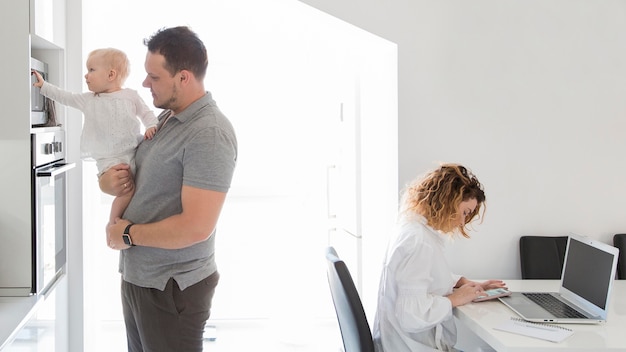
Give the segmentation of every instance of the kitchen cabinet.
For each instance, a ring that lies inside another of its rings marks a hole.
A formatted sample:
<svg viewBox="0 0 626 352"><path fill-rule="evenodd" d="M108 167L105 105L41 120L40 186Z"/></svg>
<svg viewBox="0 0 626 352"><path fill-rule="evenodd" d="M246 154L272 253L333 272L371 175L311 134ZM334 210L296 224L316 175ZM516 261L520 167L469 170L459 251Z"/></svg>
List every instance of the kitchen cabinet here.
<svg viewBox="0 0 626 352"><path fill-rule="evenodd" d="M0 248L0 292L5 295L27 294L31 285L31 277L26 274L32 272L32 225L31 134L30 107L31 89L30 60L31 56L48 63L49 81L63 87L65 65L64 50L57 45L31 33L31 8L28 1L11 0L2 2L0 6L0 37L4 50L12 54L3 56L3 66L7 67L5 84L0 87L0 93L3 98L3 127L0 131L0 147L3 151L5 165L12 166L0 175L0 190L5 197L12 201L0 203L0 242L4 244ZM61 107L57 112L57 120L63 124L65 110ZM65 0L53 0L54 7L61 7Z"/></svg>
<svg viewBox="0 0 626 352"><path fill-rule="evenodd" d="M31 296L27 297L0 297L0 315L2 318L0 321L0 349L4 352L4 348L12 343L16 335L32 315L43 300L42 300L37 296Z"/></svg>
<svg viewBox="0 0 626 352"><path fill-rule="evenodd" d="M65 47L65 8L66 4L65 0L30 0L29 25L30 34L47 42L55 45L59 47Z"/></svg>
<svg viewBox="0 0 626 352"><path fill-rule="evenodd" d="M7 262L5 253L32 241L31 200L31 163L30 136L32 132L30 118L30 57L33 56L51 65L49 81L65 87L65 73L66 17L66 0L3 0L0 4L0 42L3 46L2 65L4 69L4 84L0 85L3 107L3 127L0 131L0 145L5 164L10 166L0 174L0 190L7 201L0 203L0 268L10 270L21 263ZM21 340L20 335L41 330L42 325L54 326L51 336L56 351L71 351L68 341L69 323L68 315L69 305L69 278L65 277L47 296L0 297L0 338L0 346ZM47 346L40 350L50 351L50 340L46 340ZM31 253L24 253L25 258L29 261ZM8 346L4 346L2 352L11 350ZM17 328L29 327L25 331ZM66 113L61 109L60 114ZM0 278L7 277L0 274Z"/></svg>
<svg viewBox="0 0 626 352"><path fill-rule="evenodd" d="M1 331L4 337L8 336L8 341L0 342L1 352L20 352L24 351L37 352L68 351L68 344L66 324L67 316L61 308L67 305L67 280L64 276L59 281L55 289L45 296L15 297L10 298L6 297L0 298L0 314L13 318L15 327L4 327L12 331Z"/></svg>

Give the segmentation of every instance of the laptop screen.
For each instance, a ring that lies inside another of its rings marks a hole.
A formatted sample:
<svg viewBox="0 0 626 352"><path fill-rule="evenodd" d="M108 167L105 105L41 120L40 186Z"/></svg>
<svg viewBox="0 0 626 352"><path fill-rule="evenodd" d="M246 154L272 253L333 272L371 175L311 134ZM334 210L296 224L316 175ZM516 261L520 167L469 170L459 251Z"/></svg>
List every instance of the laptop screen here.
<svg viewBox="0 0 626 352"><path fill-rule="evenodd" d="M564 267L563 278L562 283L563 287L578 295L601 308L606 309L609 288L613 278L611 277L614 255L606 252L570 237L570 241Z"/></svg>

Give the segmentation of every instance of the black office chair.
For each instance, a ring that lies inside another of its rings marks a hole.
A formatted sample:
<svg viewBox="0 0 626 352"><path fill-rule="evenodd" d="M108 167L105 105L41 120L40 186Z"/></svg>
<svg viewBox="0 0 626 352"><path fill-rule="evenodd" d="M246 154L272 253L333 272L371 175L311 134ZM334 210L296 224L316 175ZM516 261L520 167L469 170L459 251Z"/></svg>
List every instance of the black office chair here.
<svg viewBox="0 0 626 352"><path fill-rule="evenodd" d="M560 279L562 272L568 236L521 236L519 242L521 273L522 279Z"/></svg>
<svg viewBox="0 0 626 352"><path fill-rule="evenodd" d="M613 237L613 242L614 246L618 248L619 252L617 268L617 278L621 280L626 280L626 234L615 234Z"/></svg>
<svg viewBox="0 0 626 352"><path fill-rule="evenodd" d="M339 324L345 352L374 352L374 346L371 332L359 295L349 271L346 265L338 256L333 247L328 247L326 254L328 268L327 272L328 280L337 318Z"/></svg>

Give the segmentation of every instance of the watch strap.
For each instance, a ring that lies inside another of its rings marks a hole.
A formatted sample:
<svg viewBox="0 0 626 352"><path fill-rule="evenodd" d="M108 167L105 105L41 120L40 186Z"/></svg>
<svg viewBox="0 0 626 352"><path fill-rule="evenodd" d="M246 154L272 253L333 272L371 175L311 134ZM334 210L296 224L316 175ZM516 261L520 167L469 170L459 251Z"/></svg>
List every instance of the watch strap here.
<svg viewBox="0 0 626 352"><path fill-rule="evenodd" d="M131 223L128 225L127 225L123 233L122 237L125 244L131 246L135 246L135 244L133 242L129 232L131 227L135 224Z"/></svg>

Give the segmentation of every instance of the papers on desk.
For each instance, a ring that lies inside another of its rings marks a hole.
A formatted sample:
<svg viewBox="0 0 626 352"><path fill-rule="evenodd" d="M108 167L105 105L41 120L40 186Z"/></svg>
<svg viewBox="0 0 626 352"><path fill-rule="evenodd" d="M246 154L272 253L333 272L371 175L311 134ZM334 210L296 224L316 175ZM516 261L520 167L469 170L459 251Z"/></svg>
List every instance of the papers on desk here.
<svg viewBox="0 0 626 352"><path fill-rule="evenodd" d="M573 334L573 331L567 328L560 326L548 324L529 322L519 318L511 317L511 319L495 327L494 329L513 333L536 338L542 339L553 342L560 342Z"/></svg>

